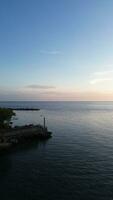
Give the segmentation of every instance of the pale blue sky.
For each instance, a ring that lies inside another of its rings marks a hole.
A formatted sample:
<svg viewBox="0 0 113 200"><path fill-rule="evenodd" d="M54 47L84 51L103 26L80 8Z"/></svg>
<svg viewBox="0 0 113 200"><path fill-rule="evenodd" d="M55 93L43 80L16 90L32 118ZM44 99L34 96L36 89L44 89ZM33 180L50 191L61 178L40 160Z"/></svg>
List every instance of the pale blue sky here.
<svg viewBox="0 0 113 200"><path fill-rule="evenodd" d="M3 100L113 100L113 21L113 0L0 0L0 99Z"/></svg>

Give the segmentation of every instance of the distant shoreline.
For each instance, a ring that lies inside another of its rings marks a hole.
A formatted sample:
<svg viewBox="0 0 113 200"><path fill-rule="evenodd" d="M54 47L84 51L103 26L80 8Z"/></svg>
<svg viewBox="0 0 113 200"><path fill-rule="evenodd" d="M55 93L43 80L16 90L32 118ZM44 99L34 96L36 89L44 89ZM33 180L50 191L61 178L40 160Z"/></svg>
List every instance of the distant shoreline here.
<svg viewBox="0 0 113 200"><path fill-rule="evenodd" d="M10 109L18 111L39 111L41 109L35 108L10 108Z"/></svg>
<svg viewBox="0 0 113 200"><path fill-rule="evenodd" d="M9 109L17 111L39 111L41 109L37 108L16 108L8 107L8 109ZM4 108L5 107L0 107L0 108Z"/></svg>

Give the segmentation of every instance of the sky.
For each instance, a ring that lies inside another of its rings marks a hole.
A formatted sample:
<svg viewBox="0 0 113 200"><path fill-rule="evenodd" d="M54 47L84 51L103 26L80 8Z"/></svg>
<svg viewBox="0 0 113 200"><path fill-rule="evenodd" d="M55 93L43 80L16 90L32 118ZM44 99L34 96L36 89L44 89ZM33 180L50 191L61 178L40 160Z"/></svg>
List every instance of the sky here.
<svg viewBox="0 0 113 200"><path fill-rule="evenodd" d="M0 101L13 100L50 100L55 101L60 100L71 101L108 101L113 100L113 0L9 0L0 0Z"/></svg>

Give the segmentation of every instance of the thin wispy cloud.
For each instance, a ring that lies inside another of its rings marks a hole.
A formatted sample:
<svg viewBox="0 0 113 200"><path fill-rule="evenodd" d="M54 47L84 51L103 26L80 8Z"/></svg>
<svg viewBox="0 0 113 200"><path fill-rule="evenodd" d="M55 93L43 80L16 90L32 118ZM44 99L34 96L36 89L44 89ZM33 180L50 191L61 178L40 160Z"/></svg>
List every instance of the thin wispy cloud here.
<svg viewBox="0 0 113 200"><path fill-rule="evenodd" d="M61 51L53 50L55 51L51 51L47 50L49 51L45 50L41 50L40 52L41 54L54 55L61 55L63 53Z"/></svg>
<svg viewBox="0 0 113 200"><path fill-rule="evenodd" d="M97 84L105 82L113 81L113 70L107 70L109 71L104 71L96 72L92 74L90 80L90 84Z"/></svg>
<svg viewBox="0 0 113 200"><path fill-rule="evenodd" d="M32 85L28 85L24 88L31 89L39 89L44 90L53 89L57 88L55 86L45 85L31 84Z"/></svg>
<svg viewBox="0 0 113 200"><path fill-rule="evenodd" d="M100 101L104 99L104 100L109 101L113 100L113 92L107 91L108 92L100 91L96 91L88 90L84 91L72 90L73 91L68 90L68 92L65 88L63 89L58 88L51 90L35 90L37 91L30 89L32 90L28 89L28 90L21 88L17 90L15 87L15 90L8 90L7 87L4 91L3 87L1 91L0 89L0 98L2 101L7 100L7 98L12 101L17 100L37 100L35 101L39 100L54 101L54 100L63 101L75 101L75 100L79 101L83 100L84 101L95 101L99 100Z"/></svg>
<svg viewBox="0 0 113 200"><path fill-rule="evenodd" d="M95 84L104 82L108 81L112 81L113 79L111 78L100 78L98 79L94 79L90 81L90 84Z"/></svg>
<svg viewBox="0 0 113 200"><path fill-rule="evenodd" d="M96 72L92 75L99 76L104 76L113 74L113 70L109 70L107 71Z"/></svg>

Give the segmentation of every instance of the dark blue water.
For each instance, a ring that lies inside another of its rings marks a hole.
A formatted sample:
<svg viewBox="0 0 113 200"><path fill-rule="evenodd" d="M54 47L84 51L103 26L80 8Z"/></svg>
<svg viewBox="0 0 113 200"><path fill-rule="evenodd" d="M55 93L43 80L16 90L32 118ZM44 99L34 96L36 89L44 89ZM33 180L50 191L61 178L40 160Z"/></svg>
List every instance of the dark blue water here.
<svg viewBox="0 0 113 200"><path fill-rule="evenodd" d="M40 108L40 111L16 111L18 120L14 120L14 124L20 125L26 123L43 123L43 116L45 116L48 127L53 133L53 137L44 143L35 142L31 144L24 145L7 154L0 155L0 199L3 200L52 200L89 199L104 199L108 200L113 199L113 102L1 102L0 106L7 107L32 107Z"/></svg>

